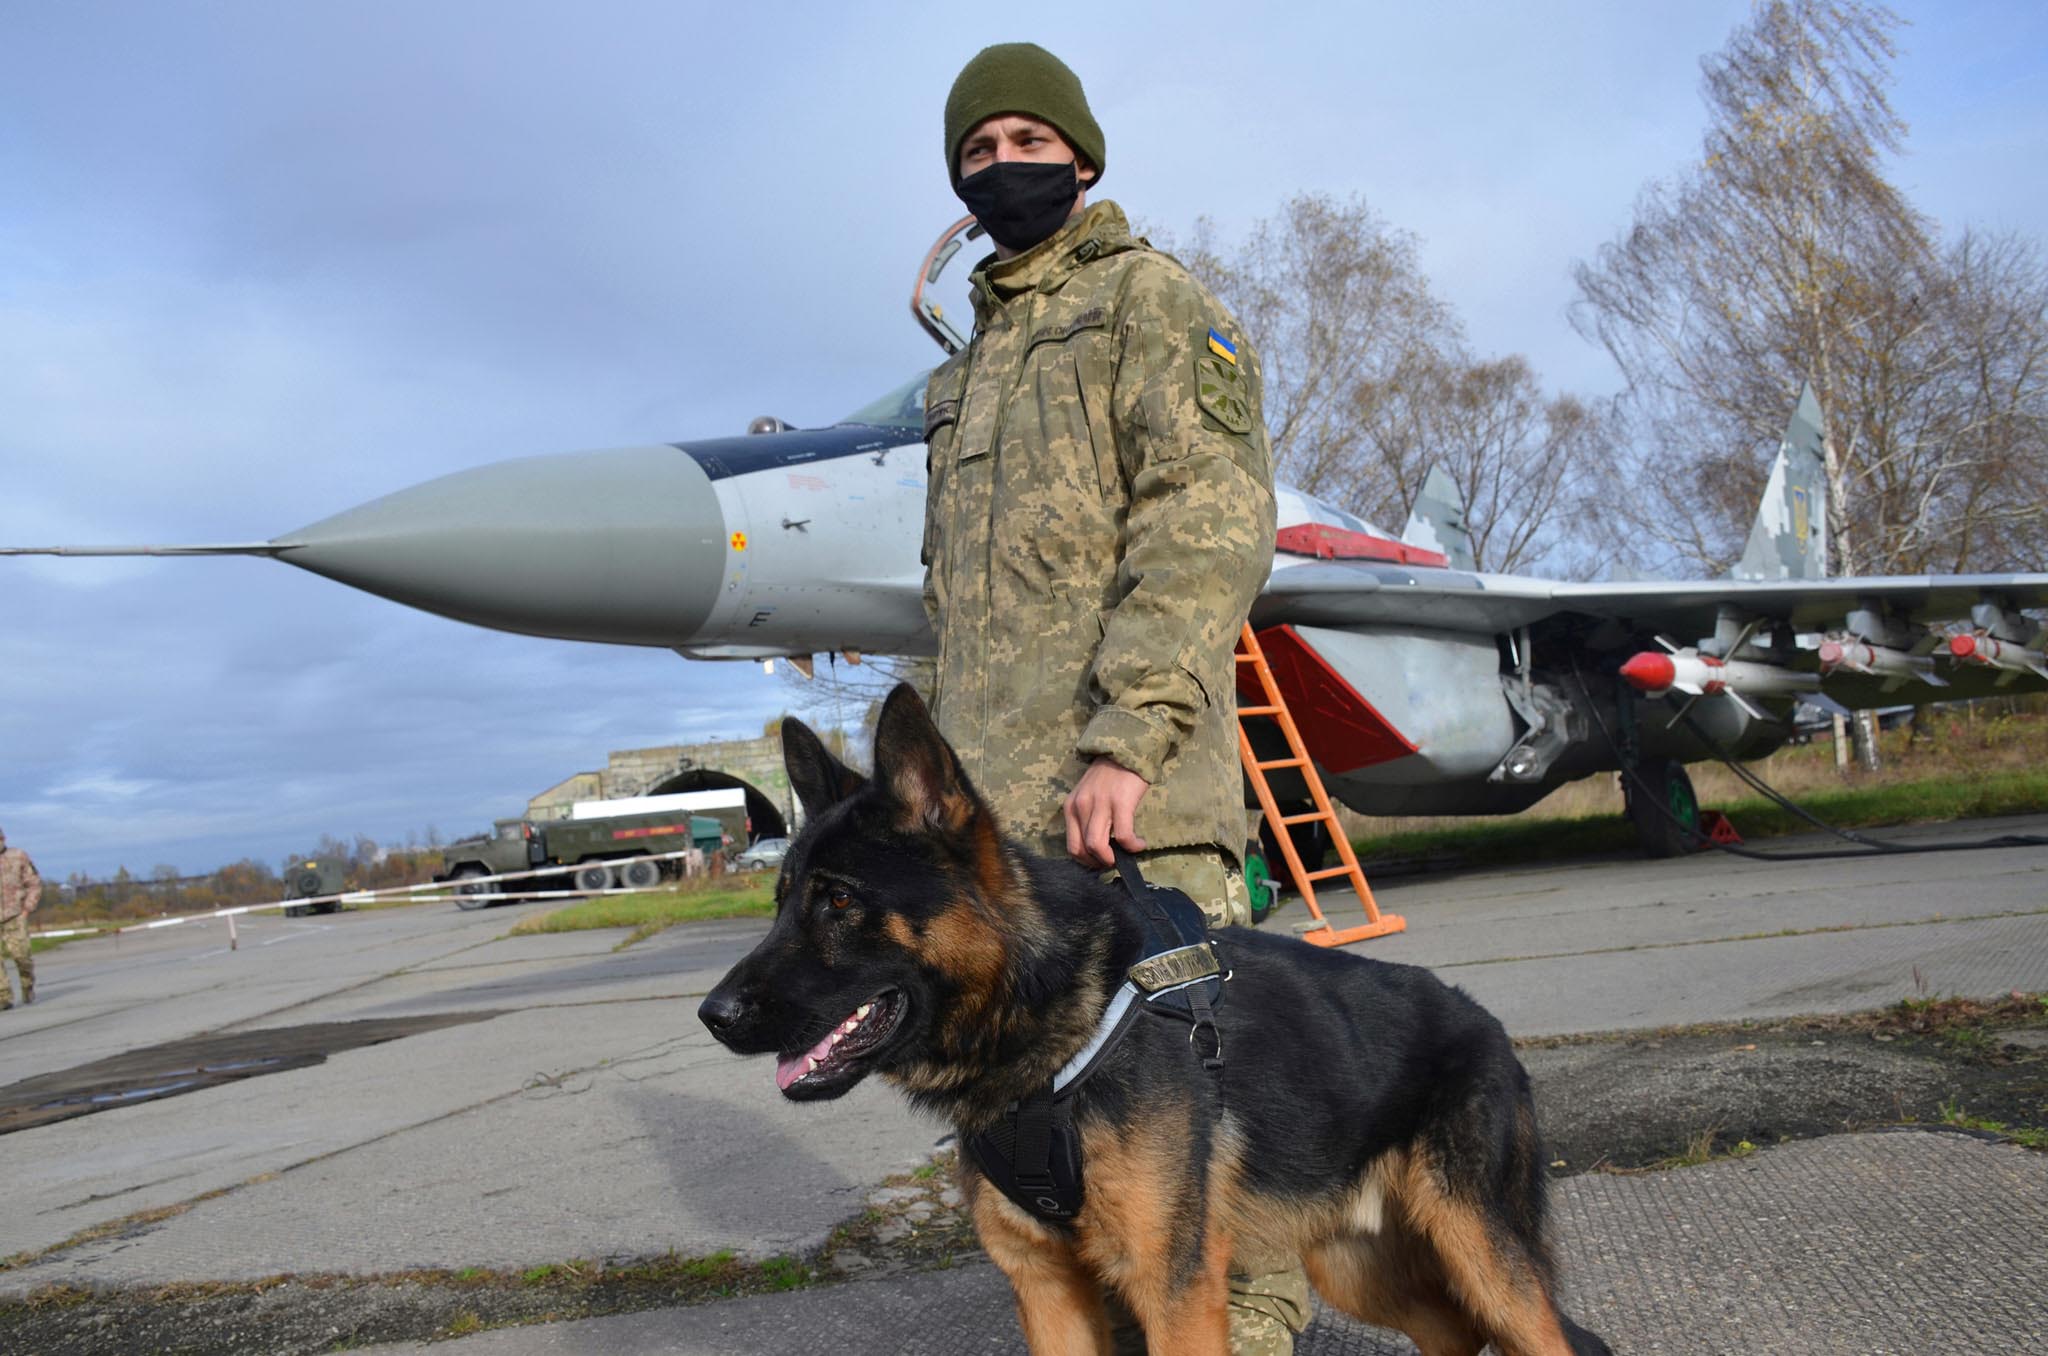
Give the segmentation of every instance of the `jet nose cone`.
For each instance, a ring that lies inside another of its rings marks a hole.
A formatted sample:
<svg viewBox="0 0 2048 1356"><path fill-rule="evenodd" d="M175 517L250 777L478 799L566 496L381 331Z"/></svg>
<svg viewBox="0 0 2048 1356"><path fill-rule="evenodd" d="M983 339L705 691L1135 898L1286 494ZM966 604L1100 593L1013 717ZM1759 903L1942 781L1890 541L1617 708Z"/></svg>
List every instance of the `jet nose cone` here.
<svg viewBox="0 0 2048 1356"><path fill-rule="evenodd" d="M282 559L301 568L402 603L462 621L514 632L600 642L668 646L690 642L718 597L724 566L726 533L719 501L707 476L690 455L674 447L658 446L539 456L462 471L361 505L277 539Z"/></svg>
<svg viewBox="0 0 2048 1356"><path fill-rule="evenodd" d="M1670 656L1653 652L1644 652L1634 656L1621 666L1619 671L1622 678L1639 691L1648 694L1661 693L1673 685L1676 675L1676 666Z"/></svg>

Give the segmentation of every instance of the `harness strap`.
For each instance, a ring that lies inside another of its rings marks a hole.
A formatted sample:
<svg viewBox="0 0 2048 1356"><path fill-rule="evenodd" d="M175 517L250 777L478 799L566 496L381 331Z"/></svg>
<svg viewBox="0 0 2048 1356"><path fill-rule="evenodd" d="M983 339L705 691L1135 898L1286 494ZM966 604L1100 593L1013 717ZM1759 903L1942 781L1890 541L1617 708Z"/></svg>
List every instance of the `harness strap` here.
<svg viewBox="0 0 2048 1356"><path fill-rule="evenodd" d="M1052 1191L1054 1184L1051 1169L1051 1153L1053 1137L1053 1095L1048 1087L1021 1101L1017 1106L1012 1170L1016 1185L1034 1196Z"/></svg>
<svg viewBox="0 0 2048 1356"><path fill-rule="evenodd" d="M1223 1066L1220 1032L1214 1017L1224 998L1225 975L1208 934L1206 917L1184 893L1147 884L1130 854L1118 848L1115 863L1127 891L1141 911L1145 932L1140 957L1112 996L1093 1038L1047 1085L1010 1105L1000 1126L967 1137L962 1144L991 1184L1026 1212L1050 1223L1070 1222L1080 1210L1085 1194L1080 1142L1072 1122L1075 1093L1143 1014L1190 1023L1189 1044L1212 1079L1220 1078ZM1209 1033L1206 1050L1199 1036Z"/></svg>

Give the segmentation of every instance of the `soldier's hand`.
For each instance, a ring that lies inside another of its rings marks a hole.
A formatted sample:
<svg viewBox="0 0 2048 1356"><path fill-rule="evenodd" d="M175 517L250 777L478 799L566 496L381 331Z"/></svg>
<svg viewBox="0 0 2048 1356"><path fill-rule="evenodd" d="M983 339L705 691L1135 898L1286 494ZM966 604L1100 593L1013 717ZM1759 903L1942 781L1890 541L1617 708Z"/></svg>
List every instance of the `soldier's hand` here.
<svg viewBox="0 0 2048 1356"><path fill-rule="evenodd" d="M1064 805L1068 851L1081 864L1099 869L1114 866L1111 840L1132 852L1144 851L1146 844L1134 832L1135 809L1150 786L1144 778L1106 757L1097 757L1085 771Z"/></svg>

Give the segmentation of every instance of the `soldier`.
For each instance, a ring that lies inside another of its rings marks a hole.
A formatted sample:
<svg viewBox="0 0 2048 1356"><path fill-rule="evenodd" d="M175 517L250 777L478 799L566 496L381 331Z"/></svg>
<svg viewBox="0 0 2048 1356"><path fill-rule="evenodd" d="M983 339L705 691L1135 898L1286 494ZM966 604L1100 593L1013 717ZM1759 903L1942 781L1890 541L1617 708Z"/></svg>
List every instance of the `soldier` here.
<svg viewBox="0 0 2048 1356"><path fill-rule="evenodd" d="M41 877L26 853L7 847L4 830L0 830L0 956L13 960L20 979L23 1005L32 1004L34 996L34 972L27 918L39 905L42 889ZM0 963L0 1011L13 1007L11 988L6 979L4 963Z"/></svg>
<svg viewBox="0 0 2048 1356"><path fill-rule="evenodd" d="M1219 924L1251 921L1238 855L1246 838L1235 706L1235 639L1272 562L1275 520L1271 459L1261 415L1258 360L1230 315L1174 260L1135 237L1115 203L1085 201L1106 167L1104 137L1071 70L1032 43L984 49L959 74L945 105L946 156L953 188L997 246L971 277L977 326L970 346L934 372L927 391L928 499L924 541L925 604L940 644L932 703L938 723L1009 831L1042 851L1109 868L1112 841L1138 854L1147 879L1186 890ZM1233 1352L1288 1352L1307 1318L1306 1280L1294 1259L1236 1257L1231 1282ZM1119 1322L1118 1351L1144 1349L1128 1317Z"/></svg>

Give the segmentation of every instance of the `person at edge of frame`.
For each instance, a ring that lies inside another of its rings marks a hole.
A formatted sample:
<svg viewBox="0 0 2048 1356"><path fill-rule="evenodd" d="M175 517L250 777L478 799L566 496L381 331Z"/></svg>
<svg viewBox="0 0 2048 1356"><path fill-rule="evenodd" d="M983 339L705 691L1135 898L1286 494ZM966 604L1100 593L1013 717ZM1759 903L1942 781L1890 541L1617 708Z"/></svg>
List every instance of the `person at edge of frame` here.
<svg viewBox="0 0 2048 1356"><path fill-rule="evenodd" d="M1007 831L1037 850L1108 869L1113 841L1136 854L1147 880L1185 890L1218 925L1252 921L1238 854L1246 840L1235 701L1235 640L1273 560L1275 517L1271 456L1262 420L1258 359L1230 314L1174 260L1135 236L1114 202L1086 200L1106 169L1105 140L1073 71L1040 46L1017 42L985 48L960 72L945 104L946 159L953 188L996 245L970 277L976 321L972 343L935 371L927 388L928 499L924 539L925 605L939 643L932 713ZM1294 1256L1237 1256L1230 1277L1231 1350L1244 1356L1288 1354L1308 1318L1307 1280ZM1128 1313L1115 1316L1115 1350L1143 1352L1143 1336Z"/></svg>
<svg viewBox="0 0 2048 1356"><path fill-rule="evenodd" d="M20 981L23 1005L33 1004L35 981L31 940L28 931L28 917L39 906L43 882L32 861L24 851L7 847L4 830L0 830L0 956L13 961ZM13 1007L12 990L7 981L4 963L0 963L0 1011Z"/></svg>

